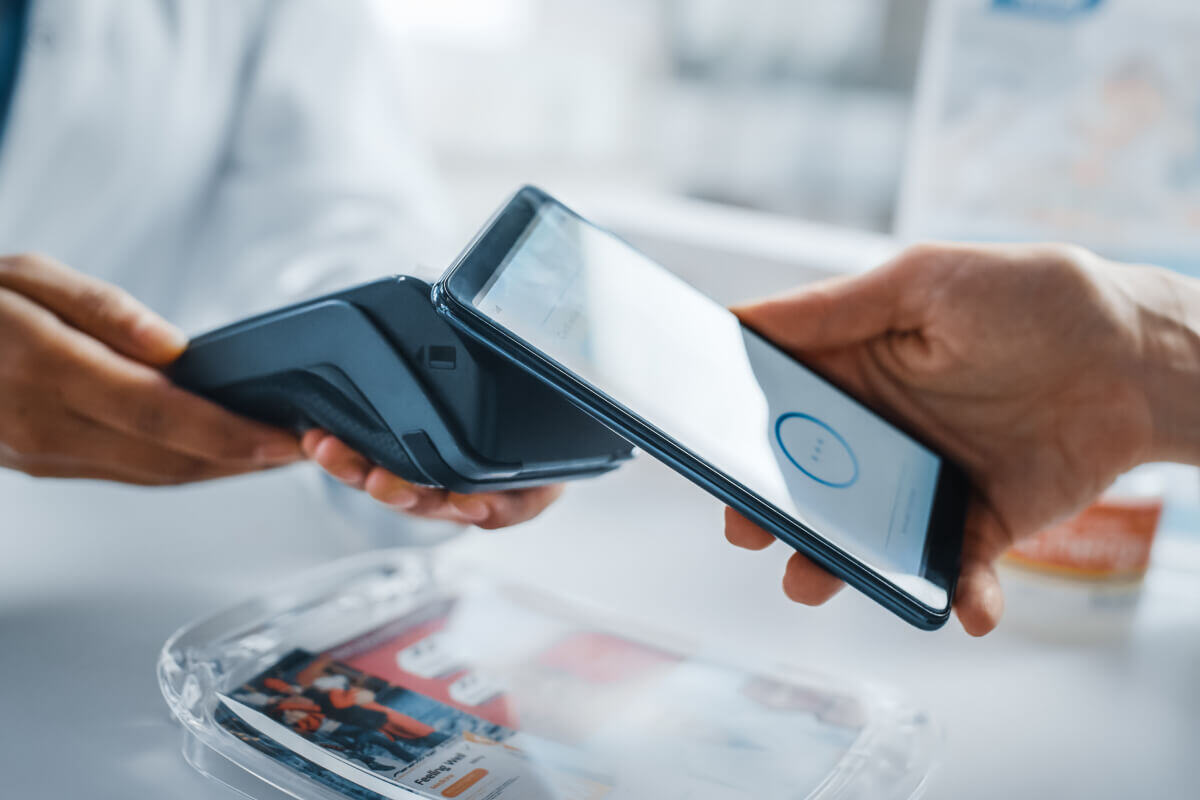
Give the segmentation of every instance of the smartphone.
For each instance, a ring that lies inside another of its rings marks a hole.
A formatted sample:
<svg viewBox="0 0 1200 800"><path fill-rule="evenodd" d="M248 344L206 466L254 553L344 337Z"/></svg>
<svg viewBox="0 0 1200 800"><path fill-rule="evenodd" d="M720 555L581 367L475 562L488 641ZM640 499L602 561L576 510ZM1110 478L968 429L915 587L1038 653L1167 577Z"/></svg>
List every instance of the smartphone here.
<svg viewBox="0 0 1200 800"><path fill-rule="evenodd" d="M740 323L733 314L613 234L596 227L539 189L525 186L498 211L433 289L434 306L454 325L562 393L569 400L803 554L917 627L935 630L948 619L958 569L969 484L962 470L917 438L890 423Z"/></svg>

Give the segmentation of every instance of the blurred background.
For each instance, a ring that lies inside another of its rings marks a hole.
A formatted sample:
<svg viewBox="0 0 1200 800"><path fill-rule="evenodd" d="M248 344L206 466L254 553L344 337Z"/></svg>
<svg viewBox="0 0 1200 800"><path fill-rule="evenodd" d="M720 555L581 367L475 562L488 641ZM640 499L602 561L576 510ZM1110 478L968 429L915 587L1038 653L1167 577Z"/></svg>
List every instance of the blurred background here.
<svg viewBox="0 0 1200 800"><path fill-rule="evenodd" d="M522 180L594 193L690 198L876 231L892 229L927 5L926 0L841 0L834 4L786 0L463 0L380 0L380 9L392 28L404 83L417 126L434 148L443 173L468 211L475 211L478 197L495 198Z"/></svg>
<svg viewBox="0 0 1200 800"><path fill-rule="evenodd" d="M708 235L720 230L762 252L767 240L797 250L789 232L839 250L844 229L920 238L1077 241L1114 258L1151 261L1200 275L1191 247L1200 231L1200 56L1192 44L1200 34L1200 10L1186 0L857 0L823 3L776 0L478 0L375 0L394 44L397 65L415 126L430 146L456 201L462 233L468 234L503 194L522 181L543 184L667 259L658 241Z"/></svg>

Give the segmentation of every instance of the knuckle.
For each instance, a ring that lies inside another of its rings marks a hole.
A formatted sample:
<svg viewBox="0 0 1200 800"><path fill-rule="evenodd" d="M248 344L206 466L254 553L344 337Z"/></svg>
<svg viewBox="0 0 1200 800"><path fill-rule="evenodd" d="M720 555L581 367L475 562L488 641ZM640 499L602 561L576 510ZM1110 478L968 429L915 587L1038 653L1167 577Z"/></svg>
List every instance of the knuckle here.
<svg viewBox="0 0 1200 800"><path fill-rule="evenodd" d="M1093 274L1096 261L1095 255L1085 248L1074 244L1052 243L1036 246L1031 255L1051 280L1056 279L1062 281L1067 285L1087 283Z"/></svg>
<svg viewBox="0 0 1200 800"><path fill-rule="evenodd" d="M1088 249L1072 244L1052 244L1042 246L1036 256L1048 271L1049 280L1056 282L1062 291L1073 290L1077 293L1082 290L1085 294L1090 294L1095 273L1096 258Z"/></svg>
<svg viewBox="0 0 1200 800"><path fill-rule="evenodd" d="M131 298L116 297L109 300L97 313L115 334L126 339L132 339L136 337L143 320L143 314L134 306Z"/></svg>
<svg viewBox="0 0 1200 800"><path fill-rule="evenodd" d="M1091 252L1081 246L1067 243L1054 243L1043 246L1046 259L1064 267L1077 267L1085 264L1090 260Z"/></svg>
<svg viewBox="0 0 1200 800"><path fill-rule="evenodd" d="M105 319L118 323L134 318L123 290L107 284L90 282L80 287L75 297L77 309L90 318Z"/></svg>

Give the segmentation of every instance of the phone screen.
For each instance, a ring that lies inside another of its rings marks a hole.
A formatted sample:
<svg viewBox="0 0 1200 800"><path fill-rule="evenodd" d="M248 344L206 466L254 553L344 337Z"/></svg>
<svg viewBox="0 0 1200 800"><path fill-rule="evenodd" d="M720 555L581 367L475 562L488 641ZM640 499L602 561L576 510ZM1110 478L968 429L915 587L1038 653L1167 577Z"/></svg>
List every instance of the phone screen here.
<svg viewBox="0 0 1200 800"><path fill-rule="evenodd" d="M478 311L583 380L687 450L931 608L945 607L947 589L923 578L926 543L943 459L746 328L732 313L612 235L590 225L556 203L543 203L472 301Z"/></svg>

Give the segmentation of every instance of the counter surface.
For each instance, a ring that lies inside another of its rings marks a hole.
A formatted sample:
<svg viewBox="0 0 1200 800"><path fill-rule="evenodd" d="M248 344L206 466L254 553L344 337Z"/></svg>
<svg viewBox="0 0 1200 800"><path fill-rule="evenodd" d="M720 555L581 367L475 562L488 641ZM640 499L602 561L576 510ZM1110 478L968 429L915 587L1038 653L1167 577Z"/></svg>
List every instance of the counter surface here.
<svg viewBox="0 0 1200 800"><path fill-rule="evenodd" d="M534 522L504 532L472 532L442 547L452 555L486 563L490 569L685 633L690 639L739 650L766 663L786 662L895 687L934 715L945 730L944 756L926 794L933 798L1087 797L1094 798L1200 796L1200 688L1200 580L1179 564L1196 558L1195 547L1165 541L1155 567L1130 638L1105 644L1065 645L1040 642L1007 627L982 640L970 640L954 624L933 635L910 628L850 590L819 611L790 604L778 590L785 553L778 545L758 554L736 550L723 542L719 504L655 462L644 458L615 474L574 486L559 504ZM303 466L280 473L184 489L156 491L98 485L39 482L0 472L0 505L5 511L0 581L0 759L5 797L172 797L182 800L231 797L229 791L194 772L179 755L180 736L159 694L153 669L160 645L175 628L308 567L358 549L363 541L331 512Z"/></svg>

